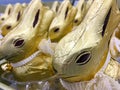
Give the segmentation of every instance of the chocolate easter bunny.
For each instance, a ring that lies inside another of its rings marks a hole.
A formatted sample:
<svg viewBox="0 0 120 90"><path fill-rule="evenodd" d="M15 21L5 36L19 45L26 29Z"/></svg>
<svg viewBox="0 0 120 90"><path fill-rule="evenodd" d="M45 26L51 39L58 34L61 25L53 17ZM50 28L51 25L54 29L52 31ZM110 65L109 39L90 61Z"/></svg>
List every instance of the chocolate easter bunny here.
<svg viewBox="0 0 120 90"><path fill-rule="evenodd" d="M19 3L15 4L12 12L10 16L2 23L1 27L0 27L2 32L0 33L4 36L10 31L18 25L18 24L21 20L23 12L25 8L26 7L22 7L24 6Z"/></svg>
<svg viewBox="0 0 120 90"><path fill-rule="evenodd" d="M79 0L76 6L77 10L77 13L74 20L74 26L76 26L80 24L84 18L84 17L86 14L93 1L94 0L87 0L89 1L83 0Z"/></svg>
<svg viewBox="0 0 120 90"><path fill-rule="evenodd" d="M8 18L12 11L13 7L11 4L8 4L6 7L4 14L0 16L0 23L1 25L4 21L5 20Z"/></svg>
<svg viewBox="0 0 120 90"><path fill-rule="evenodd" d="M104 79L108 81L110 83L112 83L110 87L111 89L115 88L115 90L119 90L120 86L119 84L106 75L96 75L97 71L98 73L104 65L105 64L109 48L109 41L113 32L119 23L120 21L120 13L116 4L116 1L114 0L94 0L93 4L92 5L88 11L84 19L80 25L73 31L66 35L58 44L55 49L55 52L53 62L54 70L55 68L57 75L67 82L62 83L67 90L94 90L95 88L98 90L104 89L105 90L109 90L106 85L102 85L106 83L101 83L101 81L104 82ZM93 79L96 77L98 77L97 79ZM92 80L92 83L88 83L91 82Z"/></svg>
<svg viewBox="0 0 120 90"><path fill-rule="evenodd" d="M59 8L55 18L53 20L50 26L49 31L49 36L51 40L52 41L57 42L68 33L71 31L72 31L73 25L73 21L76 14L76 10L77 11L75 7L71 5L70 1L68 0L64 0L61 4Z"/></svg>
<svg viewBox="0 0 120 90"><path fill-rule="evenodd" d="M53 75L54 73L54 72L52 68L52 57L50 54L46 54L42 52L39 47L39 43L43 40L41 39L47 38L47 36L46 34L48 31L49 26L54 16L54 12L44 6L43 6L41 1L37 0L32 0L26 9L26 12L22 13L26 16L24 16L19 24L19 25L6 35L2 40L0 48L0 59L6 59L11 64L12 68L13 75L15 76L16 80L23 81L33 81L45 79ZM49 19L48 17L49 15Z"/></svg>

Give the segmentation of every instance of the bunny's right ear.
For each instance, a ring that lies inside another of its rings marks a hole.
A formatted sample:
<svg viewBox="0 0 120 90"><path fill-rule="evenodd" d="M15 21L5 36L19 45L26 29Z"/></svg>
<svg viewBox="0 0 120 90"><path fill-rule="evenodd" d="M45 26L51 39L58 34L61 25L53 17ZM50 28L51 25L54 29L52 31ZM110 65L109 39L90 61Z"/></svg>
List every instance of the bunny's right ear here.
<svg viewBox="0 0 120 90"><path fill-rule="evenodd" d="M53 4L51 8L51 10L53 10L56 14L57 12L59 7L59 3L60 2L56 1L54 2L53 3Z"/></svg>
<svg viewBox="0 0 120 90"><path fill-rule="evenodd" d="M55 16L55 12L48 8L49 7L44 7L43 10L44 10L44 14L42 18L42 19L39 30L41 32L38 34L41 34L39 35L43 37L45 34L45 38L48 37L48 31L51 23ZM49 17L49 18L48 19L48 17Z"/></svg>
<svg viewBox="0 0 120 90"><path fill-rule="evenodd" d="M28 7L26 9L24 13L24 18L22 22L24 22L21 24L26 24L26 26L29 26L32 30L32 28L36 28L42 19L43 15L43 8L42 10L43 6L42 3L38 0L32 0ZM29 19L28 20L28 18L29 18Z"/></svg>
<svg viewBox="0 0 120 90"><path fill-rule="evenodd" d="M93 2L93 0L87 0L89 1L83 0L79 0L77 5L76 6L77 10L78 10L74 20L74 26L76 26L80 24L84 18L86 14L88 11L88 10Z"/></svg>

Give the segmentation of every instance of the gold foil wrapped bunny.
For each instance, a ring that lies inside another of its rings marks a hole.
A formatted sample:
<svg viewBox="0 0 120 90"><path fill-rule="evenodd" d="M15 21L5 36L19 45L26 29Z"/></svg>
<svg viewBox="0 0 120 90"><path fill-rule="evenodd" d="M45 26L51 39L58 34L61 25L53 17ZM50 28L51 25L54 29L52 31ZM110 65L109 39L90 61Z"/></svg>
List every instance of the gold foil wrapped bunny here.
<svg viewBox="0 0 120 90"><path fill-rule="evenodd" d="M59 6L59 2L58 1L54 1L52 6L51 9L52 10L56 13L57 13Z"/></svg>
<svg viewBox="0 0 120 90"><path fill-rule="evenodd" d="M13 7L11 4L8 4L6 7L4 14L0 16L0 24L2 24L10 15L12 11Z"/></svg>
<svg viewBox="0 0 120 90"><path fill-rule="evenodd" d="M76 6L77 10L77 13L74 20L74 26L76 26L80 24L84 18L87 12L91 5L93 1L94 0L87 0L89 1L83 0L79 0Z"/></svg>
<svg viewBox="0 0 120 90"><path fill-rule="evenodd" d="M44 53L39 47L39 44L44 38L47 39L47 31L51 22L54 17L54 12L42 5L42 2L38 0L32 0L26 9L26 10L23 14L24 16L16 28L15 28L5 36L2 40L0 48L0 59L4 59L3 58L10 62L13 68L12 67L12 71L16 79L16 80L23 81L33 81L45 79L53 75L54 73L53 69L52 68L52 55ZM52 52L52 49L51 50Z"/></svg>
<svg viewBox="0 0 120 90"><path fill-rule="evenodd" d="M72 31L74 18L76 14L77 9L73 6L71 4L69 0L64 0L61 4L59 8L57 14L56 12L56 16L53 20L50 26L49 31L49 36L51 40L51 41L56 42L57 42L68 33L71 31Z"/></svg>
<svg viewBox="0 0 120 90"><path fill-rule="evenodd" d="M23 12L25 8L24 6L19 3L18 3L14 5L13 11L12 11L10 16L2 23L0 27L2 32L0 33L4 36L14 28L16 27L21 20Z"/></svg>
<svg viewBox="0 0 120 90"><path fill-rule="evenodd" d="M56 47L53 61L53 65L59 75L65 80L71 82L77 82L82 81L91 80L94 76L102 67L106 61L106 57L107 57L109 41L112 34L114 30L117 26L120 21L120 14L118 8L116 4L116 1L112 0L94 0L93 4L92 5L88 11L84 19L80 25L75 30L71 32L62 39L61 40Z"/></svg>

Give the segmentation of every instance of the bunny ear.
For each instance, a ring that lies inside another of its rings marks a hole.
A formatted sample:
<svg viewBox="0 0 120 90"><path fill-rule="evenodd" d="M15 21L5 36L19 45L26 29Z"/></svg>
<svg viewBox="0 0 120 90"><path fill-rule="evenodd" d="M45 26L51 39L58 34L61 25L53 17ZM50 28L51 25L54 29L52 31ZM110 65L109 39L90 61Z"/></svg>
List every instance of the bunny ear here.
<svg viewBox="0 0 120 90"><path fill-rule="evenodd" d="M19 21L21 14L21 12L19 10L17 17L17 21Z"/></svg>
<svg viewBox="0 0 120 90"><path fill-rule="evenodd" d="M104 21L102 32L103 33L101 33L103 37L105 34L106 33L110 39L111 34L112 35L114 29L115 31L115 29L120 21L120 12L118 7L117 6L117 2L118 1L114 0L112 4L112 6L109 10L108 15L107 13L106 17Z"/></svg>
<svg viewBox="0 0 120 90"><path fill-rule="evenodd" d="M72 7L72 6L69 0L64 0L61 4L58 10L57 14L59 15L63 15L68 14L66 13L69 8Z"/></svg>
<svg viewBox="0 0 120 90"><path fill-rule="evenodd" d="M39 8L35 16L33 24L33 29L35 27L38 22L40 11L40 10Z"/></svg>
<svg viewBox="0 0 120 90"><path fill-rule="evenodd" d="M21 17L24 10L24 7L19 3L17 3L14 7L11 17L15 19L17 21L19 21Z"/></svg>
<svg viewBox="0 0 120 90"><path fill-rule="evenodd" d="M103 27L102 32L102 36L104 36L107 25L110 17L111 11L111 7L108 13L105 18Z"/></svg>
<svg viewBox="0 0 120 90"><path fill-rule="evenodd" d="M10 15L13 7L11 4L8 4L5 11L6 14Z"/></svg>
<svg viewBox="0 0 120 90"><path fill-rule="evenodd" d="M55 12L57 12L59 7L59 2L57 1L55 1L52 6L51 9L52 10Z"/></svg>
<svg viewBox="0 0 120 90"><path fill-rule="evenodd" d="M65 13L65 18L64 18L65 20L67 16L69 11L69 7L67 7Z"/></svg>
<svg viewBox="0 0 120 90"><path fill-rule="evenodd" d="M11 8L9 8L8 13L9 16L11 12Z"/></svg>
<svg viewBox="0 0 120 90"><path fill-rule="evenodd" d="M66 15L66 22L71 22L71 24L74 20L75 16L77 12L77 8L75 7L71 7L73 8L69 9Z"/></svg>
<svg viewBox="0 0 120 90"><path fill-rule="evenodd" d="M42 19L42 14L39 13L44 11L42 10L44 9L40 9L44 7L43 6L42 3L38 0L32 0L31 2L26 9L24 13L24 19L22 21L23 26L25 23L27 27L28 24L30 28L30 26L34 28L37 26L38 26L38 22L40 22L41 18L40 20L40 16ZM28 20L28 18L29 18L29 19Z"/></svg>
<svg viewBox="0 0 120 90"><path fill-rule="evenodd" d="M83 10L84 5L85 1L86 0L79 0L77 5L75 6L79 9L77 10Z"/></svg>

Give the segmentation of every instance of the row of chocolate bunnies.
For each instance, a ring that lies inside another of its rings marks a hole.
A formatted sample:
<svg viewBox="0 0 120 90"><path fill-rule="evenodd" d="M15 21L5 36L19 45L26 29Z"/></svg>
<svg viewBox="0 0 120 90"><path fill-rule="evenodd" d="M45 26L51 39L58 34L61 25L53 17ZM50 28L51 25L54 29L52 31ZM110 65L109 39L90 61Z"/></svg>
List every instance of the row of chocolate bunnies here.
<svg viewBox="0 0 120 90"><path fill-rule="evenodd" d="M72 5L69 0L65 0L59 4L56 0L53 4L51 8L42 4L42 1L37 0L33 0L27 5L18 3L14 5L9 4L6 8L5 12L0 18L0 25L1 33L3 36L0 43L0 61L2 69L6 71L12 72L16 80L21 82L32 81L37 81L46 80L52 77L56 78L60 78L60 81L65 89L70 90L92 90L98 88L100 88L96 90L111 90L108 88L119 90L120 86L118 82L120 75L120 63L119 65L120 57L120 12L117 5L116 0L79 0L76 6Z"/></svg>

